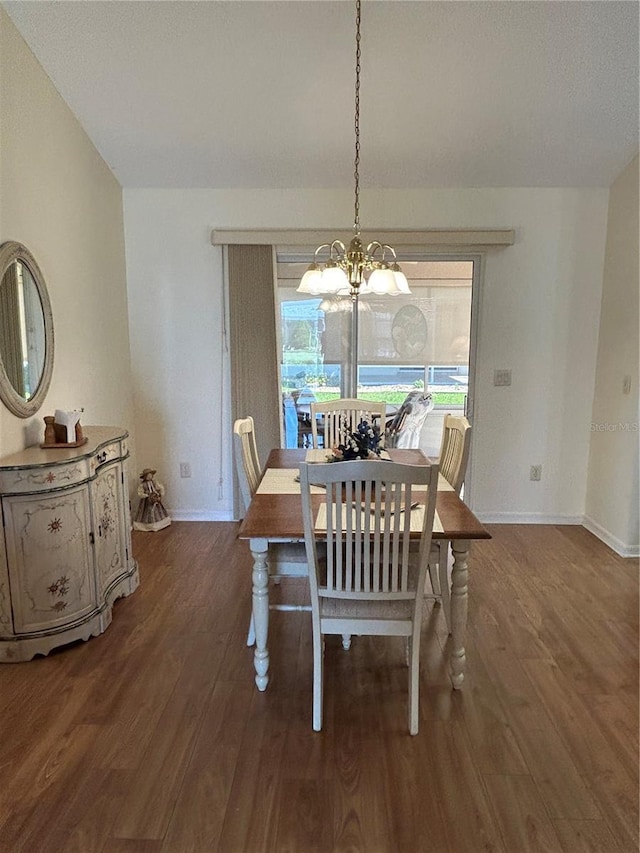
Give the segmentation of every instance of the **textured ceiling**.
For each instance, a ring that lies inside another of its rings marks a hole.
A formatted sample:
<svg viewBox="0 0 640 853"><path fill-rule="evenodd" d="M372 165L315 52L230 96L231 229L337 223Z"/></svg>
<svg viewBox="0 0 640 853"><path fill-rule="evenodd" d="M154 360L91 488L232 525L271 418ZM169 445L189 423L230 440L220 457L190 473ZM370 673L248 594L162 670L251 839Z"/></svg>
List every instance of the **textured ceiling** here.
<svg viewBox="0 0 640 853"><path fill-rule="evenodd" d="M342 0L183 2L52 2L4 2L2 4L55 85L124 187L334 188L353 185L354 4ZM445 187L608 186L638 151L638 6L637 2L548 0L524 2L432 2L392 0L365 0L362 13L361 178L363 186L386 188Z"/></svg>

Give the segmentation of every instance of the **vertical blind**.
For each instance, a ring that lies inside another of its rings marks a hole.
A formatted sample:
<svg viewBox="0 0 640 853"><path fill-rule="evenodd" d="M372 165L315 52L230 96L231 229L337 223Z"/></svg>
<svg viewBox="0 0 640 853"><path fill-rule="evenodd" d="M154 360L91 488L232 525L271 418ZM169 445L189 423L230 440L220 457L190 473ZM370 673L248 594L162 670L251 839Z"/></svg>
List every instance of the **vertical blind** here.
<svg viewBox="0 0 640 853"><path fill-rule="evenodd" d="M227 250L229 306L229 335L231 380L231 403L233 420L249 416L254 417L258 455L263 466L269 451L280 444L280 422L281 400L277 369L277 352L274 293L274 249L269 245L230 245Z"/></svg>

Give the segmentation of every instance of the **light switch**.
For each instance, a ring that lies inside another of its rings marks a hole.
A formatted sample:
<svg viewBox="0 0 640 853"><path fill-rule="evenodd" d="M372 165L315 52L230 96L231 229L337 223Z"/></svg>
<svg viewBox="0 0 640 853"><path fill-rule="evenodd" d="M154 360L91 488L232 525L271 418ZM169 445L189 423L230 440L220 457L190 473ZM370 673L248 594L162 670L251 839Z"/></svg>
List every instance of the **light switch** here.
<svg viewBox="0 0 640 853"><path fill-rule="evenodd" d="M493 382L494 386L511 386L511 369L501 369L499 370L494 370L494 378Z"/></svg>

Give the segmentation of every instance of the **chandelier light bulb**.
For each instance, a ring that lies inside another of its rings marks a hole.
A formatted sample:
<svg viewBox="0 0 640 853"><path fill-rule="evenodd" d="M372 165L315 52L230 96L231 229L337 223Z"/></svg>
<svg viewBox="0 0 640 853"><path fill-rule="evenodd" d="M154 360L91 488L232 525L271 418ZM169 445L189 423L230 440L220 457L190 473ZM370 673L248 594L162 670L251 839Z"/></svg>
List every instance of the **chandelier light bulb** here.
<svg viewBox="0 0 640 853"><path fill-rule="evenodd" d="M327 293L337 293L349 288L349 282L346 274L342 268L337 265L335 261L328 261L322 273L321 282L322 292Z"/></svg>
<svg viewBox="0 0 640 853"><path fill-rule="evenodd" d="M398 264L394 262L390 267L391 271L393 272L398 292L402 294L411 294L411 293L407 279L405 275L400 268Z"/></svg>
<svg viewBox="0 0 640 853"><path fill-rule="evenodd" d="M396 282L394 272L385 264L379 268L374 270L370 275L368 284L372 291L377 295L387 295L396 294L400 292Z"/></svg>
<svg viewBox="0 0 640 853"><path fill-rule="evenodd" d="M304 274L298 287L296 292L312 294L317 294L320 292L321 284L321 276L322 274L316 263L312 263Z"/></svg>

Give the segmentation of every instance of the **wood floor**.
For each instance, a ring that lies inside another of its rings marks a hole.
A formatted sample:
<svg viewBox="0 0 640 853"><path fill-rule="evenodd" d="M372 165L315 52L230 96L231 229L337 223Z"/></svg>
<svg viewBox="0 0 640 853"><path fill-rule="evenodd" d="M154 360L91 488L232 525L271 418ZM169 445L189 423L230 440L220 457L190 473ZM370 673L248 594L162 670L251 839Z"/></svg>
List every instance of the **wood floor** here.
<svg viewBox="0 0 640 853"><path fill-rule="evenodd" d="M0 665L0 853L300 853L330 851L378 853L476 853L480 851L636 853L638 846L638 561L620 559L582 527L492 526L493 540L477 543L472 550L467 677L463 691L452 693L446 670L447 641L442 611L429 603L422 650L421 733L412 739L406 729L406 673L402 640L354 638L350 652L327 642L324 732L314 733L311 726L311 634L308 614L274 613L271 622L272 682L264 695L253 687L252 651L245 647L250 605L250 560L246 544L235 541L235 523L177 523L158 533L134 533L134 552L140 564L141 586L134 595L117 603L112 624L102 636L24 663Z"/></svg>

